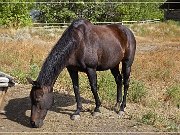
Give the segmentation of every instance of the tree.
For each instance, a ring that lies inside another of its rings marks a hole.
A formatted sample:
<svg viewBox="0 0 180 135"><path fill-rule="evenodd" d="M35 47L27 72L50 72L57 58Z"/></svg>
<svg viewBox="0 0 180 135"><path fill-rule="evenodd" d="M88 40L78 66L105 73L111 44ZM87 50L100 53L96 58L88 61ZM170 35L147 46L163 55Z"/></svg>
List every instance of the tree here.
<svg viewBox="0 0 180 135"><path fill-rule="evenodd" d="M124 20L127 21L138 21L152 19L163 19L163 11L158 10L161 3L158 2L162 2L165 0L151 0L141 3L145 0L131 0L131 2L137 2L135 3L130 3L129 0L119 0L117 4L117 0L86 0L86 2L83 0L61 0L63 1L55 0L28 0L31 2L26 3L25 0L12 0L8 3L9 0L0 0L1 4L0 2L0 25L11 26L15 27L24 26L31 24L32 20L30 16L30 10L33 15L36 14L33 18L35 22L48 23L65 23L63 22L69 23L76 18L85 18L93 22L119 22Z"/></svg>
<svg viewBox="0 0 180 135"><path fill-rule="evenodd" d="M9 3L9 0L0 0L0 25L2 25L8 27L18 27L30 25L32 22L32 20L30 16L30 10L32 9L34 0L29 0L30 3L26 3L25 4L26 0L11 0Z"/></svg>

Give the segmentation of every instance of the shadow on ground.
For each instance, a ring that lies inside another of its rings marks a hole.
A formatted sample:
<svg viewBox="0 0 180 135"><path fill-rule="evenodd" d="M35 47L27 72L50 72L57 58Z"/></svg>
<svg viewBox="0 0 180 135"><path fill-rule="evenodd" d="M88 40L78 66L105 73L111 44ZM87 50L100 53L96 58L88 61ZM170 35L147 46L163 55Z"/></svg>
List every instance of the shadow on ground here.
<svg viewBox="0 0 180 135"><path fill-rule="evenodd" d="M29 97L24 97L26 98L21 98L13 99L9 100L7 105L4 107L6 118L10 120L18 123L24 126L29 127L30 127L29 121L30 117L31 116L27 116L26 113L27 110L30 110L31 106L30 99ZM68 95L60 93L54 93L55 98L55 102L50 111L53 111L59 113L72 115L68 112L71 111L73 112L75 110L69 110L62 108L65 107L71 106L75 104L76 104L75 99L75 97L71 95ZM82 99L82 103L91 103L91 101L89 100L85 100L83 97Z"/></svg>

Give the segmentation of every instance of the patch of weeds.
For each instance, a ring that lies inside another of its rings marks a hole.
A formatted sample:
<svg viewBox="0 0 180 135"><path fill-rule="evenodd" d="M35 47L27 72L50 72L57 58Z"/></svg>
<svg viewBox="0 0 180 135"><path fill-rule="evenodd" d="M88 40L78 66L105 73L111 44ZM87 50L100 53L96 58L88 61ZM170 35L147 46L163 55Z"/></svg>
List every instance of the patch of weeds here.
<svg viewBox="0 0 180 135"><path fill-rule="evenodd" d="M102 99L102 101L110 102L111 103L115 101L116 97L117 89L114 77L113 76L110 71L107 71L103 72L99 72L98 75L98 81L97 79L99 94Z"/></svg>
<svg viewBox="0 0 180 135"><path fill-rule="evenodd" d="M37 77L40 70L40 67L35 63L30 65L30 70L28 74L28 77L29 75L32 79L36 79L36 77Z"/></svg>
<svg viewBox="0 0 180 135"><path fill-rule="evenodd" d="M106 71L104 72L97 72L97 81L98 93L100 98L102 102L106 103L110 103L110 104L115 101L116 97L117 90L115 81L113 76L110 71ZM92 95L90 84L87 75L84 73L79 73L79 83L80 91L81 95L92 99L93 100L94 100L93 93ZM63 71L64 73L60 75L58 82L67 88L73 89L70 77L69 76L69 75L67 76L68 73L65 71Z"/></svg>
<svg viewBox="0 0 180 135"><path fill-rule="evenodd" d="M113 76L110 71L107 71L103 72L97 72L97 87L99 96L102 102L106 103L110 103L110 104L115 101L116 97L116 92L117 92L116 88L116 84ZM94 100L93 94L92 94L90 85L87 75L84 73L79 73L79 80L80 90L82 94L83 95Z"/></svg>
<svg viewBox="0 0 180 135"><path fill-rule="evenodd" d="M15 77L19 82L20 83L26 83L26 76L27 76L26 72L25 72L22 70L18 68L16 68L11 71L11 75Z"/></svg>
<svg viewBox="0 0 180 135"><path fill-rule="evenodd" d="M180 108L180 94L179 96L180 92L180 85L178 84L176 84L166 89L166 94L165 92L166 97L166 101L169 100L176 106L179 108Z"/></svg>
<svg viewBox="0 0 180 135"><path fill-rule="evenodd" d="M131 27L132 30L140 36L146 36L149 32L146 26L145 26L141 24L133 24Z"/></svg>
<svg viewBox="0 0 180 135"><path fill-rule="evenodd" d="M151 122L150 124L159 129L163 131L170 132L177 132L179 129L178 125L179 127L179 125L177 121L166 117L161 114L156 115L155 113L156 116L154 116L155 118L154 119L154 123L152 124Z"/></svg>
<svg viewBox="0 0 180 135"><path fill-rule="evenodd" d="M130 86L128 92L128 100L131 102L137 103L142 101L142 99L146 97L146 95L147 91L145 86L144 83L143 83L139 81L133 80L130 82Z"/></svg>
<svg viewBox="0 0 180 135"><path fill-rule="evenodd" d="M61 89L68 90L69 90L73 91L72 82L70 77L69 74L65 68L60 74L56 81L55 87L59 90Z"/></svg>
<svg viewBox="0 0 180 135"><path fill-rule="evenodd" d="M147 103L148 107L149 107L153 109L154 109L160 105L159 100L155 99L150 99L152 100L148 100L148 105Z"/></svg>
<svg viewBox="0 0 180 135"><path fill-rule="evenodd" d="M166 128L167 131L170 132L179 132L179 128L180 128L176 123L172 122L168 124Z"/></svg>
<svg viewBox="0 0 180 135"><path fill-rule="evenodd" d="M171 77L171 73L169 69L161 70L163 69L154 69L148 72L147 73L147 77L149 81L150 79L150 81L155 79L160 80L165 80L163 81L170 79Z"/></svg>
<svg viewBox="0 0 180 135"><path fill-rule="evenodd" d="M154 125L157 118L157 114L155 112L149 111L143 115L142 116L140 120L139 121L139 122L149 125Z"/></svg>

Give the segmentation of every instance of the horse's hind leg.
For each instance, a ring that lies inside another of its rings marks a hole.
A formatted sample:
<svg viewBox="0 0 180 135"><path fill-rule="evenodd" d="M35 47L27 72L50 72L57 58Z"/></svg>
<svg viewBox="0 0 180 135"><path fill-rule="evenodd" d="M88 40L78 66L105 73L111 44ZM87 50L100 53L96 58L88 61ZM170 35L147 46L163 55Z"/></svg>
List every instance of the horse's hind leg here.
<svg viewBox="0 0 180 135"><path fill-rule="evenodd" d="M118 114L119 113L120 105L120 104L122 101L122 75L120 73L119 69L119 65L115 67L116 68L111 69L111 72L115 79L115 80L117 87L117 101L115 106L115 110Z"/></svg>
<svg viewBox="0 0 180 135"><path fill-rule="evenodd" d="M126 102L127 92L129 87L129 83L130 79L129 80L131 69L131 65L127 59L126 61L122 62L122 68L123 78L124 92L123 99L122 103L120 107L120 113L123 112L124 112L124 108L126 107Z"/></svg>
<svg viewBox="0 0 180 135"><path fill-rule="evenodd" d="M90 83L91 89L92 92L95 100L96 107L95 107L93 115L95 116L96 115L100 112L99 108L101 104L97 91L97 77L96 70L92 68L88 68L87 71L87 75Z"/></svg>
<svg viewBox="0 0 180 135"><path fill-rule="evenodd" d="M80 112L82 109L82 104L80 96L79 88L78 75L78 71L75 71L68 69L68 71L72 80L74 92L77 104L77 109L73 114L71 117L72 120L74 120L80 117Z"/></svg>

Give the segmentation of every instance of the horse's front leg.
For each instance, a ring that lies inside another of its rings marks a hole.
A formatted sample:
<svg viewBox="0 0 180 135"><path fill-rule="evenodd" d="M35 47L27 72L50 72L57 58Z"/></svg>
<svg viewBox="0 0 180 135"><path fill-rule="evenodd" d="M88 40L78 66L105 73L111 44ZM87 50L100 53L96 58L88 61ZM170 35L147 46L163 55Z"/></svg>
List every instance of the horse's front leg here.
<svg viewBox="0 0 180 135"><path fill-rule="evenodd" d="M80 118L80 113L82 109L82 104L80 96L79 87L78 72L79 71L74 71L70 69L68 69L68 71L72 80L74 92L77 104L77 108L75 112L72 114L71 119L74 120Z"/></svg>
<svg viewBox="0 0 180 135"><path fill-rule="evenodd" d="M94 97L96 106L93 113L93 116L95 116L100 113L99 106L100 108L101 104L97 91L97 77L96 70L92 68L88 68L87 71L87 75L90 83L91 89L92 92Z"/></svg>

